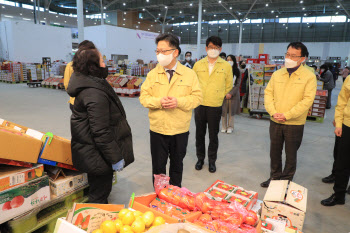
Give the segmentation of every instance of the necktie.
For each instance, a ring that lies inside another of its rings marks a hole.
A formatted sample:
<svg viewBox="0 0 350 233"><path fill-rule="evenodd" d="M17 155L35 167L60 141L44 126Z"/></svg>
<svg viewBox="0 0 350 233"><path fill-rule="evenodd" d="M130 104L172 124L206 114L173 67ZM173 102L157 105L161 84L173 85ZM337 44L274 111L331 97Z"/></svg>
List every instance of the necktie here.
<svg viewBox="0 0 350 233"><path fill-rule="evenodd" d="M168 70L166 71L170 74L169 83L170 83L174 73L174 70Z"/></svg>

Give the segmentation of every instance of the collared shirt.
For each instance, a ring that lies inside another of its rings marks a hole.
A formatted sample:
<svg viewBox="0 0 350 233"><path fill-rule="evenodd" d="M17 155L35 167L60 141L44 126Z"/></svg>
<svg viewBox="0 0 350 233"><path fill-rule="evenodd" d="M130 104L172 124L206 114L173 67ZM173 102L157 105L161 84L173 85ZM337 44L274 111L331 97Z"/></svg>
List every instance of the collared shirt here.
<svg viewBox="0 0 350 233"><path fill-rule="evenodd" d="M300 65L299 66L292 68L287 68L287 70L289 74L290 75L295 72L295 71L299 69Z"/></svg>
<svg viewBox="0 0 350 233"><path fill-rule="evenodd" d="M210 63L209 59L208 58L209 70L209 76L210 76L214 68L217 61L217 58L216 61L214 63Z"/></svg>
<svg viewBox="0 0 350 233"><path fill-rule="evenodd" d="M166 71L166 74L168 78L169 81L170 79L170 73L168 72L167 71L170 69L168 69L164 67L165 71ZM169 70L173 70L174 71L176 71L177 65L178 62L177 61L175 65L172 69Z"/></svg>

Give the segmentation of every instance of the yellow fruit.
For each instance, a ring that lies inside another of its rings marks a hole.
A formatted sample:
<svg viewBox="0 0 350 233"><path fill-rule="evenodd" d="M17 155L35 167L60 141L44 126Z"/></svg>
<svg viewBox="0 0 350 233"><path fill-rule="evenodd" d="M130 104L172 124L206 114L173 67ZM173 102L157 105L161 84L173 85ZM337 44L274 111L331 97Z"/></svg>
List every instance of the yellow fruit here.
<svg viewBox="0 0 350 233"><path fill-rule="evenodd" d="M165 224L165 220L161 217L156 217L153 222L152 226L157 226Z"/></svg>
<svg viewBox="0 0 350 233"><path fill-rule="evenodd" d="M154 214L152 213L154 212L148 211L144 213L142 217L143 220L146 226L146 227L150 227L152 224L155 218Z"/></svg>
<svg viewBox="0 0 350 233"><path fill-rule="evenodd" d="M138 211L134 211L133 213L135 217L135 218L139 216L141 217L143 214L142 212Z"/></svg>
<svg viewBox="0 0 350 233"><path fill-rule="evenodd" d="M120 232L120 231L123 226L122 220L118 219L115 221L114 222L116 226L116 230L118 230L115 232Z"/></svg>
<svg viewBox="0 0 350 233"><path fill-rule="evenodd" d="M143 221L142 217L138 216L136 218L135 216L135 221Z"/></svg>
<svg viewBox="0 0 350 233"><path fill-rule="evenodd" d="M106 220L108 221L104 221L101 225L100 228L103 232L104 233L116 233L116 226L114 222L110 220Z"/></svg>
<svg viewBox="0 0 350 233"><path fill-rule="evenodd" d="M43 172L41 168L37 168L39 169L35 169L35 173L37 177L41 177Z"/></svg>
<svg viewBox="0 0 350 233"><path fill-rule="evenodd" d="M131 226L133 232L135 233L139 233L144 232L145 228L145 222L144 224L143 220L136 220L136 222L135 220Z"/></svg>
<svg viewBox="0 0 350 233"><path fill-rule="evenodd" d="M121 228L120 233L130 233L131 232L132 233L133 232L131 227L127 225L125 225Z"/></svg>
<svg viewBox="0 0 350 233"><path fill-rule="evenodd" d="M131 211L127 213L123 216L122 221L123 225L126 225L131 226L131 225L135 220L135 218L132 212Z"/></svg>
<svg viewBox="0 0 350 233"><path fill-rule="evenodd" d="M104 233L101 229L97 229L92 232L93 233Z"/></svg>
<svg viewBox="0 0 350 233"><path fill-rule="evenodd" d="M122 220L126 213L130 212L131 211L127 209L123 209L119 212L118 217L118 218Z"/></svg>

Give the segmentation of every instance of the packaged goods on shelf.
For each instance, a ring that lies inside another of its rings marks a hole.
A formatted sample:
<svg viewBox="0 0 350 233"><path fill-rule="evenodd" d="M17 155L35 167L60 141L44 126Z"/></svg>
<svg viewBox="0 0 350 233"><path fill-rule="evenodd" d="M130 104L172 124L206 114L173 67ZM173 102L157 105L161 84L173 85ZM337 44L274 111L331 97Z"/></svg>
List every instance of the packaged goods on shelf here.
<svg viewBox="0 0 350 233"><path fill-rule="evenodd" d="M88 183L87 179L87 175L88 174L85 173L81 174L69 175L65 177L60 177L55 180L51 179L50 180L50 186L51 194L57 196L61 196L73 191L84 186Z"/></svg>
<svg viewBox="0 0 350 233"><path fill-rule="evenodd" d="M114 85L115 88L120 88L125 87L129 80L128 79L126 76L127 75L120 75L115 82Z"/></svg>
<svg viewBox="0 0 350 233"><path fill-rule="evenodd" d="M138 89L143 81L141 78L133 77L132 76L130 80L127 84L127 87L130 89Z"/></svg>
<svg viewBox="0 0 350 233"><path fill-rule="evenodd" d="M41 205L42 205L50 200L50 195L49 180L48 176L44 176L33 180L29 182L13 188L0 192L0 224L7 221L32 209Z"/></svg>

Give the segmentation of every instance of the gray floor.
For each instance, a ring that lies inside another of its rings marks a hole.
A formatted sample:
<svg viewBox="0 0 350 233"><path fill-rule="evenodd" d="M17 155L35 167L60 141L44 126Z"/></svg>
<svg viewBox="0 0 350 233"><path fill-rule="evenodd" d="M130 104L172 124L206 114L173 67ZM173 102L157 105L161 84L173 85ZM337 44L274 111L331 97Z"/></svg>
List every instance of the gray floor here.
<svg viewBox="0 0 350 233"><path fill-rule="evenodd" d="M187 155L184 161L184 173L183 186L194 192L203 191L217 179L259 192L259 199L263 199L266 189L260 188L260 183L269 177L269 136L268 131L269 123L268 119L258 120L241 114L235 118L235 132L230 135L220 133L219 137L220 143L217 165L218 171L214 174L209 174L207 162L202 171L195 171L194 166L196 161L195 148L195 127L193 119L191 124L190 135ZM334 143L334 136L332 122L334 114L334 108L342 82L338 81L337 87L333 92L332 109L327 111L327 117L323 124L307 122L303 142L298 154L298 164L297 171L294 181L299 184L305 186L309 190L307 214L304 226L304 232L321 233L346 233L350 231L350 195L346 197L348 201L344 206L324 207L319 204L321 200L330 196L332 192L332 185L322 183L321 178L330 174L333 159L332 154ZM42 131L50 131L57 135L70 138L70 131L69 124L70 112L67 101L68 97L64 91L41 88L29 88L24 84L15 85L0 83L0 118L15 122ZM118 184L114 187L110 197L111 203L127 204L133 191L138 195L153 191L151 180L151 164L149 144L149 126L147 114L147 109L143 108L137 99L121 98L124 106L133 132L134 146L136 161L118 175Z"/></svg>

